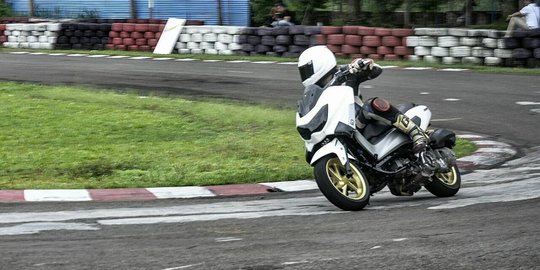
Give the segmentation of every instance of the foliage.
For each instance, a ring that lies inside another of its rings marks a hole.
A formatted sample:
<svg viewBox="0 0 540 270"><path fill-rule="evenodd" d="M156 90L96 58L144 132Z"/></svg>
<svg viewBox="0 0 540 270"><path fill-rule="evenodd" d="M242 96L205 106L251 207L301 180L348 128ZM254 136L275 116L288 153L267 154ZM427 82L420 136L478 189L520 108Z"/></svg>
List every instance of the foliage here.
<svg viewBox="0 0 540 270"><path fill-rule="evenodd" d="M0 17L5 17L12 16L12 11L8 5L8 4L4 2L6 1L0 0Z"/></svg>
<svg viewBox="0 0 540 270"><path fill-rule="evenodd" d="M309 18L310 14L317 8L322 8L330 0L291 0L287 1L265 0L251 0L252 16L252 26L259 26L271 23L270 12L272 8L276 2L282 2L286 4L289 10L295 13L295 19L296 23L301 23L305 17Z"/></svg>

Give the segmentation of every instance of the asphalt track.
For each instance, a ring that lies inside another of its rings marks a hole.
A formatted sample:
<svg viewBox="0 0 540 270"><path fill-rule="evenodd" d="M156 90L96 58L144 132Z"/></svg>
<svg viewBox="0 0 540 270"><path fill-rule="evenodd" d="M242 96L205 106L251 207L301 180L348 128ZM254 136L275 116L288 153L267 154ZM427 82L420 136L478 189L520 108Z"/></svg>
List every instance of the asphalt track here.
<svg viewBox="0 0 540 270"><path fill-rule="evenodd" d="M465 175L463 188L455 198L435 199L425 192L413 197L394 197L385 192L375 196L365 212L349 213L337 210L315 191L224 198L105 203L32 203L0 204L0 227L4 233L0 238L0 268L13 269L333 269L337 268L366 269L537 269L540 264L539 228L540 156L539 121L540 77L533 76L482 74L464 71L386 69L381 78L364 84L364 96L383 96L395 103L411 101L428 105L434 111L434 125L487 135L492 139L511 144L520 152L517 158L490 170L481 170ZM96 58L80 56L22 55L0 54L0 79L58 84L82 84L116 89L137 89L143 94L154 91L164 94L229 98L293 107L302 90L294 66L269 63L192 62Z"/></svg>

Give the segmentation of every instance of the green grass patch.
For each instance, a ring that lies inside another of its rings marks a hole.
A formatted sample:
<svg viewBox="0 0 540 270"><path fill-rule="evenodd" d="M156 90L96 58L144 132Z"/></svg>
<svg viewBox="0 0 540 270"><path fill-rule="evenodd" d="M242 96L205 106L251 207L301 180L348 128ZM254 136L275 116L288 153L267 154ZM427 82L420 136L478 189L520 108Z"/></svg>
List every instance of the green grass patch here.
<svg viewBox="0 0 540 270"><path fill-rule="evenodd" d="M135 94L71 87L13 83L0 83L0 189L51 188L108 188L206 185L292 180L312 178L312 171L304 158L303 144L295 128L294 109L245 104L231 101L201 100L191 100L173 97L139 96ZM459 155L469 154L470 142L459 140L457 149Z"/></svg>

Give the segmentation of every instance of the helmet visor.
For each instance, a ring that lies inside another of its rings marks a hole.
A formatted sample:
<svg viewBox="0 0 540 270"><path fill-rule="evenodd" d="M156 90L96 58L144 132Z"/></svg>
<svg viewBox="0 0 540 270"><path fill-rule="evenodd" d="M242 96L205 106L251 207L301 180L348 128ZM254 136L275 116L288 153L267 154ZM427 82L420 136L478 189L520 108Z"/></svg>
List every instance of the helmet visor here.
<svg viewBox="0 0 540 270"><path fill-rule="evenodd" d="M301 80L304 81L309 78L314 74L313 62L311 61L306 64L299 67L300 77L301 75Z"/></svg>

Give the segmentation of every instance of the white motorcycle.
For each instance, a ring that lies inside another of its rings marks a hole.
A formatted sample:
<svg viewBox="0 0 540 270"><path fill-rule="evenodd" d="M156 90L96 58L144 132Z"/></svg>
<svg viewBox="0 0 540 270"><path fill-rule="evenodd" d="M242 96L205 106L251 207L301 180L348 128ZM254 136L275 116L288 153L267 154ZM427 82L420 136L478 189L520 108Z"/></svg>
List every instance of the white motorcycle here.
<svg viewBox="0 0 540 270"><path fill-rule="evenodd" d="M348 86L333 86L323 89L317 86L312 86L306 90L302 100L298 101L298 110L296 116L296 127L305 143L307 162L314 167L314 174L317 185L326 198L337 207L349 211L362 210L369 202L370 196L387 186L392 194L398 196L410 196L424 187L435 196L446 197L456 195L461 185L461 177L453 150L456 138L452 131L445 129L437 129L427 132L430 138L427 150L415 155L412 151L412 141L408 136L395 128L378 122L370 122L360 129L356 127L357 113L353 89ZM425 131L430 124L431 112L426 106L410 104L398 105L398 109ZM333 80L338 80L346 76L348 71L338 71Z"/></svg>

